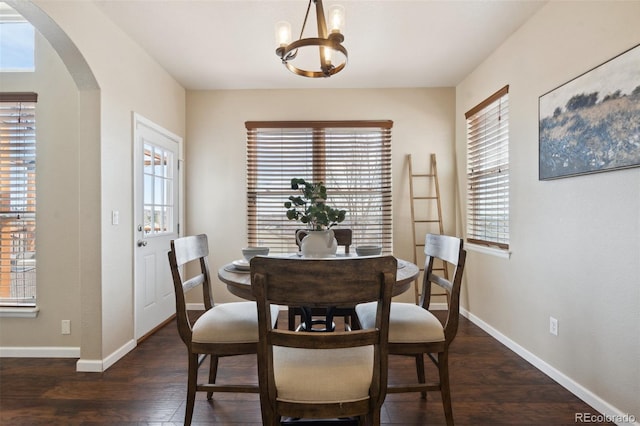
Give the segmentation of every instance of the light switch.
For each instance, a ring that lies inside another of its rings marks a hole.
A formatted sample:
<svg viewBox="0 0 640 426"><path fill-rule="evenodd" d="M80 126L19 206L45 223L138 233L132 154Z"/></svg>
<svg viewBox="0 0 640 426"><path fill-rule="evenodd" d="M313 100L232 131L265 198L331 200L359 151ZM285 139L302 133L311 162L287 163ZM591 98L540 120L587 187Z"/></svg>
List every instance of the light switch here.
<svg viewBox="0 0 640 426"><path fill-rule="evenodd" d="M119 211L115 210L113 210L112 213L112 225L118 225L119 223Z"/></svg>

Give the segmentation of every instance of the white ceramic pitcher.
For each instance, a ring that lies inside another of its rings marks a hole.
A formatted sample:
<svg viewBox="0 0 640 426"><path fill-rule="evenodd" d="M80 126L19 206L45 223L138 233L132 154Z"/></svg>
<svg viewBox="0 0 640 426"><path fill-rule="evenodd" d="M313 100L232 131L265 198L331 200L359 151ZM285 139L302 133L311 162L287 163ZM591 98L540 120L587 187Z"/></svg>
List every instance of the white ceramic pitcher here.
<svg viewBox="0 0 640 426"><path fill-rule="evenodd" d="M296 233L296 239L301 249L303 257L314 258L318 258L331 257L335 256L337 249L337 242L333 230L329 229L329 230L318 231L298 230ZM300 235L305 232L308 234L300 241Z"/></svg>

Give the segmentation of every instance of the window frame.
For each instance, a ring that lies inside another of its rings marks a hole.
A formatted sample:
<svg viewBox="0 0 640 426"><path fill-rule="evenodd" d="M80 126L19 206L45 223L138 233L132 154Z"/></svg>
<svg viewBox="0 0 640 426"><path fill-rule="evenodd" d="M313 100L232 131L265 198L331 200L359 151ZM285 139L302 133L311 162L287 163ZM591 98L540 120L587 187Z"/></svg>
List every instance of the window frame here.
<svg viewBox="0 0 640 426"><path fill-rule="evenodd" d="M505 250L509 250L509 240L510 236L509 225L510 217L509 210L510 196L509 175L510 171L509 154L509 85L506 85L476 106L465 113L467 132L467 241L473 244Z"/></svg>
<svg viewBox="0 0 640 426"><path fill-rule="evenodd" d="M247 233L249 245L268 245L275 254L297 251L294 234L296 229L305 229L301 222L287 220L284 202L296 192L289 187L291 178L301 178L316 183L322 181L327 186L329 197L326 203L335 208L347 210L346 220L335 228L351 228L353 232L353 244L382 244L384 254L392 252L391 132L393 122L389 120L372 121L361 120L357 121L246 121L247 134ZM371 163L377 164L378 175L371 177L371 172L366 173L370 181L378 181L379 188L365 186L370 183L363 178L350 189L344 185L348 173L366 175L360 169L371 170ZM257 177L262 173L265 177L268 172L257 170L260 164L259 155L269 159L272 167L268 183ZM379 203L377 210L360 210L352 207L361 205L357 200L373 200ZM262 211L269 215L269 219L263 219L273 230L265 239L264 224L260 223L265 214L258 215L258 202L263 202ZM353 166L337 168L335 161L353 162ZM285 169L273 171L274 164ZM271 197L270 204L266 207L267 197ZM371 211L375 211L374 215L366 215ZM269 143L270 148L260 145ZM356 144L361 150L357 154Z"/></svg>
<svg viewBox="0 0 640 426"><path fill-rule="evenodd" d="M3 126L0 142L0 151L4 152L0 159L0 177L5 176L0 182L0 250L4 253L0 258L0 308L36 308L36 292L37 288L36 275L37 268L36 233L36 113L37 94L30 92L0 93L0 103L2 107L0 114ZM7 288L10 296L3 296ZM16 296L19 289L22 296Z"/></svg>

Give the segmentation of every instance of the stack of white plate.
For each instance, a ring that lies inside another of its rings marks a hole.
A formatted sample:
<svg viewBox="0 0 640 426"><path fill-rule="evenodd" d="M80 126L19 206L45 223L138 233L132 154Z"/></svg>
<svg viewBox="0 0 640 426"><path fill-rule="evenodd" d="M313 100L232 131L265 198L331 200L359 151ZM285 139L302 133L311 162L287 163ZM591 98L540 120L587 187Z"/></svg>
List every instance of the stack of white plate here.
<svg viewBox="0 0 640 426"><path fill-rule="evenodd" d="M243 259L239 259L241 260L236 260L232 262L233 266L237 269L243 271L249 271L250 269L250 264L247 260Z"/></svg>

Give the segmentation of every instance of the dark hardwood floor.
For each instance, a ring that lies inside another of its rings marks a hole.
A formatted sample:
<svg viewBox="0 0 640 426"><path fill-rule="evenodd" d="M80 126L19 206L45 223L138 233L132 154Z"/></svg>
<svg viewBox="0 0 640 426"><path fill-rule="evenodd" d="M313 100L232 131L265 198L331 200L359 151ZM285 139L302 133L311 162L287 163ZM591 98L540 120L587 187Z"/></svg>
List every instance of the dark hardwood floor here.
<svg viewBox="0 0 640 426"><path fill-rule="evenodd" d="M171 322L149 338L104 373L76 373L74 359L0 359L0 425L181 425L184 415L186 387L186 350L178 335L175 322ZM461 319L458 335L451 348L450 363L454 417L457 425L489 426L500 425L575 425L575 413L598 413L593 409L464 318ZM257 394L214 394L214 405L206 401L206 394L198 393L196 400L193 425L261 425L259 400ZM383 407L382 423L401 425L443 425L444 419L439 393L430 393L426 402L418 393L388 395ZM223 359L220 364L219 381L242 377L257 382L255 360L250 356ZM390 383L408 375L413 378L415 373L413 360L400 357L390 357ZM280 326L286 326L286 317L281 315ZM429 369L427 374L434 374L435 369Z"/></svg>

